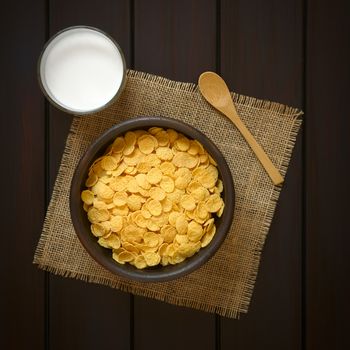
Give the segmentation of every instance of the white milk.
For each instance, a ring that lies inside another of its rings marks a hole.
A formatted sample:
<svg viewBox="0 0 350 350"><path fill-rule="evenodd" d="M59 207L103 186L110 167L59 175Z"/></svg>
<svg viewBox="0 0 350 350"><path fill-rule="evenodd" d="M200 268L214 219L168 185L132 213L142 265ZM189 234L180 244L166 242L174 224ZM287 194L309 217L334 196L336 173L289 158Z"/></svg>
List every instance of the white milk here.
<svg viewBox="0 0 350 350"><path fill-rule="evenodd" d="M122 82L124 72L123 59L118 49L110 39L101 33L87 28L74 28L59 35L49 44L43 55L40 67L41 78L45 89L50 97L58 104L73 112L87 112L100 108L110 101L116 94Z"/></svg>

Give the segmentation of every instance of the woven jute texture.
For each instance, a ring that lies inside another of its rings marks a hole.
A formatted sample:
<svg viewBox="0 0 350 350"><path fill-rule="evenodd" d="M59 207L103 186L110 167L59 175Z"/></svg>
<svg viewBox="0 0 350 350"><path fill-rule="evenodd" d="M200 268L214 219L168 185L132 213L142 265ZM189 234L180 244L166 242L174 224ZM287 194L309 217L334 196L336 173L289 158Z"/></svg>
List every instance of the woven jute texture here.
<svg viewBox="0 0 350 350"><path fill-rule="evenodd" d="M34 263L43 269L67 277L74 277L88 282L99 283L131 293L209 312L214 312L227 317L239 318L240 313L247 312L258 270L262 248L268 232L281 188L274 186L250 148L232 123L208 104L202 97L194 84L175 82L161 77L129 70L125 89L119 100L106 110L93 115L74 119L70 131L44 224L43 231L35 253ZM126 119L141 116L166 116L181 120L196 127L210 138L218 147L224 155L231 169L236 191L236 205L233 223L229 234L219 250L210 261L193 273L174 281L158 283L138 283L113 275L94 261L83 248L76 235L71 222L69 207L69 194L71 179L77 163L92 141L110 127ZM279 169L285 175L300 125L302 112L296 109L279 104L234 94L233 98L239 114L245 124Z"/></svg>

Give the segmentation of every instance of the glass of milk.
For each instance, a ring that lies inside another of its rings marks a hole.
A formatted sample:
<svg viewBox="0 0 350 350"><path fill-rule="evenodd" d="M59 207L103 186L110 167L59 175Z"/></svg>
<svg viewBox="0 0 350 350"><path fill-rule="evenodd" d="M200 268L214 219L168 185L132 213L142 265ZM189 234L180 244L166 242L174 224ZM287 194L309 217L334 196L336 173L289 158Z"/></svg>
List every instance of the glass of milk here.
<svg viewBox="0 0 350 350"><path fill-rule="evenodd" d="M53 36L45 45L38 62L38 76L41 89L50 102L58 108L66 112L76 115L90 114L104 109L118 98L125 85L126 75L126 66L124 56L121 49L114 39L99 29L87 26L75 26L64 29Z"/></svg>

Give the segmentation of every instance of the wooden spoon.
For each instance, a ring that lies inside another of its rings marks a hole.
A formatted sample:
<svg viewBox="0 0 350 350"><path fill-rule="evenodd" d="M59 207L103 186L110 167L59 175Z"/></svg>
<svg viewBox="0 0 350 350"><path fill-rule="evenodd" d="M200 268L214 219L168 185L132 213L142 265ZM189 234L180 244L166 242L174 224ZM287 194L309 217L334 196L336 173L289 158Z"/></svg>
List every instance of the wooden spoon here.
<svg viewBox="0 0 350 350"><path fill-rule="evenodd" d="M283 183L283 178L276 167L273 164L263 149L257 142L239 117L235 107L228 88L224 80L220 76L213 72L203 72L199 78L199 87L200 91L206 100L214 107L231 120L241 133L259 160L275 185L279 185Z"/></svg>

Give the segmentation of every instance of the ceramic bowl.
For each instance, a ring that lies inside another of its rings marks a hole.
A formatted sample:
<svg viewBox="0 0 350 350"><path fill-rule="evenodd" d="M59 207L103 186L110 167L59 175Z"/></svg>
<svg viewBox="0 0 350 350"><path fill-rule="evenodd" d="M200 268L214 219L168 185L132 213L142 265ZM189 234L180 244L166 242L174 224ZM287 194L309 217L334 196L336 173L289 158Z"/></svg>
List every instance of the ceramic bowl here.
<svg viewBox="0 0 350 350"><path fill-rule="evenodd" d="M159 282L172 280L193 272L207 262L216 252L226 237L233 219L235 199L235 193L232 175L223 155L211 140L194 127L174 119L162 117L150 117L136 117L118 124L109 129L90 145L78 164L71 182L70 201L71 218L77 235L87 252L101 265L113 273L135 281L150 282ZM207 247L200 249L198 253L178 264L164 266L160 265L140 270L129 264L120 264L112 259L112 250L101 247L97 242L97 238L93 236L90 230L90 223L84 210L80 195L85 186L85 181L87 177L89 168L95 159L102 155L106 149L114 140L117 136L129 131L139 129L146 129L154 127L170 128L180 132L191 139L196 139L202 143L204 147L217 163L220 178L223 183L223 198L225 206L222 216L219 218L215 216L215 222L217 229L215 236Z"/></svg>

